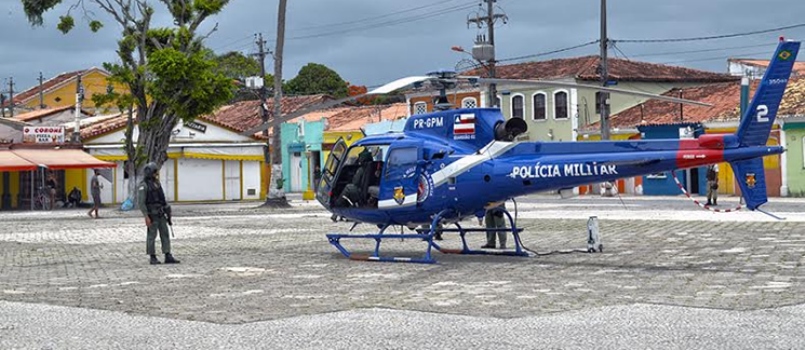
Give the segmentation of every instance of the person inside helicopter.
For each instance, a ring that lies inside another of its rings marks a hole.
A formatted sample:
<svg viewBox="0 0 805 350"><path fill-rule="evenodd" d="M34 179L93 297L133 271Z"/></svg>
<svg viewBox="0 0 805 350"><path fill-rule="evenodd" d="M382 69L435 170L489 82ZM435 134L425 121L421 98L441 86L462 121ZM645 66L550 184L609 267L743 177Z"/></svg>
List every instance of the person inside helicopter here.
<svg viewBox="0 0 805 350"><path fill-rule="evenodd" d="M350 181L346 183L340 195L336 201L335 205L339 207L348 207L375 206L377 197L379 190L378 183L374 183L379 181L379 168L374 161L373 153L367 148L363 148L357 158L357 165L355 163L344 165L355 168ZM345 171L341 178L348 179L350 178ZM345 168L344 171L349 170Z"/></svg>

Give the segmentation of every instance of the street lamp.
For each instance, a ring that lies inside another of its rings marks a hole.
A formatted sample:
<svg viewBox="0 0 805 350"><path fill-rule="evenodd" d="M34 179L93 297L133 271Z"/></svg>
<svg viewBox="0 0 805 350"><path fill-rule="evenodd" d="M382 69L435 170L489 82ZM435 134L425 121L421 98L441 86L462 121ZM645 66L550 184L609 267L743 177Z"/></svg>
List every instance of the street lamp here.
<svg viewBox="0 0 805 350"><path fill-rule="evenodd" d="M452 46L450 50L457 52L463 53L471 56L474 61L477 62L477 66L483 67L487 73L487 76L493 77L494 75L491 64L485 64L484 60L490 61L492 54L488 44L476 43L472 53L468 52L460 46ZM489 99L488 106L498 105L496 87L495 89L495 84L489 84Z"/></svg>

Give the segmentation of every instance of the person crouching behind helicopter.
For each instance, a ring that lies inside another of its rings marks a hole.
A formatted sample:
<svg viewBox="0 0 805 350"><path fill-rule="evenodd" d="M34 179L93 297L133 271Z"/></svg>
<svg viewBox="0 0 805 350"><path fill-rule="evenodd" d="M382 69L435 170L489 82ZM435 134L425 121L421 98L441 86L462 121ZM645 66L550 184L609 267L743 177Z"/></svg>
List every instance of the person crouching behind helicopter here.
<svg viewBox="0 0 805 350"><path fill-rule="evenodd" d="M717 169L716 165L711 165L707 167L706 177L707 181L707 201L706 206L711 206L709 205L717 206L718 192L718 178Z"/></svg>
<svg viewBox="0 0 805 350"><path fill-rule="evenodd" d="M165 264L180 263L180 261L175 259L171 253L169 230L167 224L170 219L171 211L171 207L167 204L163 190L157 177L158 169L157 165L153 162L148 162L143 169L144 178L138 188L138 206L145 218L145 222L147 227L147 234L146 251L150 258L150 264L160 264L155 252L155 241L158 229L161 242L161 249L165 257Z"/></svg>
<svg viewBox="0 0 805 350"><path fill-rule="evenodd" d="M505 207L505 202L498 202L496 203L492 203L486 207L486 211L484 219L486 229L506 228L504 215ZM493 249L496 248L495 237L497 236L500 243L500 249L506 249L506 231L497 231L488 230L486 233L488 243L480 248L489 248Z"/></svg>

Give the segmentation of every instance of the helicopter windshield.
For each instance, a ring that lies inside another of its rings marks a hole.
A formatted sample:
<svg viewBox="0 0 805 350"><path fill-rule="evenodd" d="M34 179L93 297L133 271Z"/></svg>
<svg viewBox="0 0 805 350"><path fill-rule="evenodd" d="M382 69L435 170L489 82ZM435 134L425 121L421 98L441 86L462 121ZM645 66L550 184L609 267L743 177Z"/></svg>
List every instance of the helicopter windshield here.
<svg viewBox="0 0 805 350"><path fill-rule="evenodd" d="M344 165L353 165L358 163L358 157L364 150L368 150L371 155L373 161L385 161L385 157L389 146L387 145L368 145L364 146L354 146L350 148Z"/></svg>

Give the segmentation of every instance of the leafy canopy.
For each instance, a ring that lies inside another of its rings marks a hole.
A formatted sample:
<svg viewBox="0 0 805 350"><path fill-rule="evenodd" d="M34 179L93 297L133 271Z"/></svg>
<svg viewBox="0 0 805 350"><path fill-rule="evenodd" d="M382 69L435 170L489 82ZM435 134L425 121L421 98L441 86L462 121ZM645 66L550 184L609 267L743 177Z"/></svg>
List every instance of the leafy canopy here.
<svg viewBox="0 0 805 350"><path fill-rule="evenodd" d="M342 79L338 73L323 65L315 63L309 63L301 68L297 76L289 81L283 89L287 91L288 94L299 95L328 94L337 98L348 97L348 84Z"/></svg>
<svg viewBox="0 0 805 350"><path fill-rule="evenodd" d="M90 3L110 15L122 30L117 50L120 63L104 63L104 68L111 73L110 82L123 84L128 87L128 91L110 91L105 95L96 95L91 98L99 105L114 103L120 108L132 106L137 108L137 120L140 131L135 160L149 159L160 164L164 161L171 129L180 121L190 121L198 116L208 114L232 98L235 85L225 71L219 70L219 63L208 55L209 50L203 46L203 42L217 27L205 35L198 35L197 31L203 22L211 16L220 13L231 0L21 0L29 23L35 26L43 26L43 15L63 2L73 2L66 13L61 16L56 28L67 35L77 24L70 12L77 9L82 11L90 29L95 33L104 27L89 8ZM162 10L171 16L173 25L164 27L151 27L151 21L158 13L151 3L163 4ZM134 152L131 133L127 133L126 148L131 160Z"/></svg>

